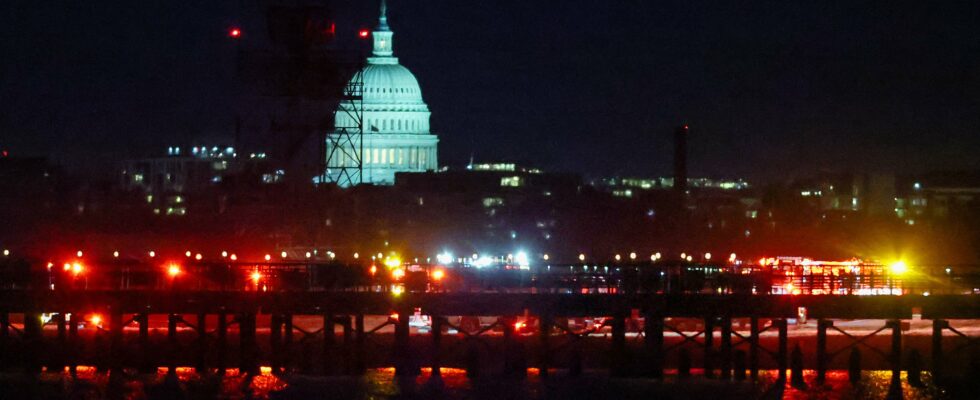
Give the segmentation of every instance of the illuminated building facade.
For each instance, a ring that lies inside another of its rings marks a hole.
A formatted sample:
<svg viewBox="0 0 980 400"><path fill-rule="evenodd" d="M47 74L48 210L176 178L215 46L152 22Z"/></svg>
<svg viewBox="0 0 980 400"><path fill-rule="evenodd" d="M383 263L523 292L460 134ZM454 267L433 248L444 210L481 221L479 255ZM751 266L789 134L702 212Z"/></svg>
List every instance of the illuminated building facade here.
<svg viewBox="0 0 980 400"><path fill-rule="evenodd" d="M430 133L430 112L422 97L420 87L414 75L393 56L392 32L387 23L385 2L382 2L379 24L373 33L373 56L368 58L367 65L363 70L363 123L362 184L393 185L397 172L422 172L436 170L438 166L437 155L438 137ZM357 162L352 158L335 157L328 160L327 174L339 167L352 165ZM356 125L350 114L337 112L334 126L349 126ZM332 140L327 139L327 154L332 154ZM351 109L356 105L348 103L340 107Z"/></svg>

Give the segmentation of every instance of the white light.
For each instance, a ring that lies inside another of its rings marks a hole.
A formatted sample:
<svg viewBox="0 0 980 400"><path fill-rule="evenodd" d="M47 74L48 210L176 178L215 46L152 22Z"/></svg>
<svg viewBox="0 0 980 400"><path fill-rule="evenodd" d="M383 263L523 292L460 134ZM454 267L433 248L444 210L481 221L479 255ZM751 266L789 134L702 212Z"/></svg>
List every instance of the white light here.
<svg viewBox="0 0 980 400"><path fill-rule="evenodd" d="M688 255L686 259L686 261L691 262L693 258L691 257L693 256Z"/></svg>
<svg viewBox="0 0 980 400"><path fill-rule="evenodd" d="M312 253L310 252L306 252L305 254L306 258L310 258L312 257Z"/></svg>
<svg viewBox="0 0 980 400"><path fill-rule="evenodd" d="M685 259L687 258L687 254L682 252L680 256L682 258L680 259Z"/></svg>
<svg viewBox="0 0 980 400"><path fill-rule="evenodd" d="M629 256L631 260L635 260L637 258L637 254L635 252L631 252L629 255Z"/></svg>
<svg viewBox="0 0 980 400"><path fill-rule="evenodd" d="M287 252L283 251L280 253L281 257L282 258L286 258L287 256Z"/></svg>
<svg viewBox="0 0 980 400"><path fill-rule="evenodd" d="M438 263L443 264L451 264L453 261L453 257L452 253L446 252L442 252L444 253L438 254L436 258Z"/></svg>
<svg viewBox="0 0 980 400"><path fill-rule="evenodd" d="M517 253L515 259L516 263L520 266L528 266L529 264L528 255L524 252L522 251Z"/></svg>
<svg viewBox="0 0 980 400"><path fill-rule="evenodd" d="M712 254L710 253L705 253L704 258L707 260L711 260L712 256Z"/></svg>
<svg viewBox="0 0 980 400"><path fill-rule="evenodd" d="M585 254L579 254L578 258L579 258L580 261L584 261L586 257Z"/></svg>
<svg viewBox="0 0 980 400"><path fill-rule="evenodd" d="M118 251L114 251L113 253L113 257L116 258L120 257L119 256L119 252Z"/></svg>
<svg viewBox="0 0 980 400"><path fill-rule="evenodd" d="M493 259L487 256L484 256L479 258L473 262L473 265L478 268L482 268L491 265L493 261Z"/></svg>
<svg viewBox="0 0 980 400"><path fill-rule="evenodd" d="M222 251L221 254L222 257L224 258L228 256L228 252L226 251Z"/></svg>
<svg viewBox="0 0 980 400"><path fill-rule="evenodd" d="M544 259L542 260L548 261L550 258L548 254L544 254L542 258Z"/></svg>
<svg viewBox="0 0 980 400"><path fill-rule="evenodd" d="M149 257L154 258L156 255L155 251L152 251L152 250L148 252Z"/></svg>
<svg viewBox="0 0 980 400"><path fill-rule="evenodd" d="M618 261L620 261L621 260L621 256L618 254L615 255L615 260Z"/></svg>
<svg viewBox="0 0 980 400"><path fill-rule="evenodd" d="M4 249L3 251L3 255L5 256L9 256L10 254L10 250L8 249Z"/></svg>
<svg viewBox="0 0 980 400"><path fill-rule="evenodd" d="M81 257L83 256L83 252L80 250L79 249L76 253L76 256L80 258Z"/></svg>
<svg viewBox="0 0 980 400"><path fill-rule="evenodd" d="M656 260L657 259L658 259L662 258L662 254L659 252L655 253Z"/></svg>

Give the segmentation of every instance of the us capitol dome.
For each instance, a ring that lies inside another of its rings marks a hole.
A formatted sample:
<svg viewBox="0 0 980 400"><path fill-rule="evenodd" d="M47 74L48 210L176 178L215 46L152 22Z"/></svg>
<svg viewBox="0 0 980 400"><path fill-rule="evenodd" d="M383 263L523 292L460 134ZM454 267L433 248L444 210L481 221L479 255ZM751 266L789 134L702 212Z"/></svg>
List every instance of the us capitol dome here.
<svg viewBox="0 0 980 400"><path fill-rule="evenodd" d="M430 112L422 97L420 86L414 75L393 56L393 33L387 24L386 3L382 0L379 24L373 32L373 51L362 71L363 87L363 126L362 183L382 185L394 185L396 172L422 172L438 169L437 154L438 137L430 132ZM328 162L326 175L337 174L337 166L357 166L354 157L329 157L335 149L331 148L335 141L327 139ZM338 129L330 135L336 138L341 127L357 126L354 118L346 112L338 111L335 115L335 125ZM341 103L339 109L354 109L355 105L347 101Z"/></svg>

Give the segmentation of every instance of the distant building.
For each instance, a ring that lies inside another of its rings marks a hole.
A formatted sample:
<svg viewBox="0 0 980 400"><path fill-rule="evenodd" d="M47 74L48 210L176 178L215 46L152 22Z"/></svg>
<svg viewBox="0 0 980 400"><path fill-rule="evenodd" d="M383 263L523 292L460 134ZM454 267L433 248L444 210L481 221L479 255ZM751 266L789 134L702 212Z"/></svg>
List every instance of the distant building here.
<svg viewBox="0 0 980 400"><path fill-rule="evenodd" d="M957 171L955 172L937 172L902 178L898 186L898 193L895 198L895 215L909 225L914 225L919 222L928 221L960 219L970 213L976 213L980 207L980 172L974 171Z"/></svg>
<svg viewBox="0 0 980 400"><path fill-rule="evenodd" d="M363 88L363 121L362 184L394 185L396 173L432 171L438 169L437 149L438 137L430 133L430 112L422 97L420 86L414 75L393 56L393 33L387 24L386 7L383 1L378 25L373 34L373 56L368 58L368 65L362 70ZM357 165L354 156L328 156L338 149L332 148L335 140L327 139L328 164L326 174L332 181L338 181L339 167ZM350 114L338 111L334 122L339 131L331 134L335 138L341 135L340 129L357 125ZM356 104L346 101L341 103L340 109L354 109Z"/></svg>
<svg viewBox="0 0 980 400"><path fill-rule="evenodd" d="M125 161L121 172L121 187L126 192L140 191L145 197L145 201L155 214L181 216L188 213L188 198L203 194L216 187L229 176L243 173L247 170L257 174L263 183L269 184L280 183L285 173L283 170L259 171L259 167L265 166L266 153L252 153L241 155L232 146L194 146L192 147L169 147L166 156L131 160Z"/></svg>
<svg viewBox="0 0 980 400"><path fill-rule="evenodd" d="M628 177L626 178L604 178L593 181L592 184L599 189L610 193L618 197L632 197L649 190L666 190L674 188L674 177L644 178ZM686 187L690 190L700 191L707 190L736 191L749 189L749 183L741 179L688 178Z"/></svg>

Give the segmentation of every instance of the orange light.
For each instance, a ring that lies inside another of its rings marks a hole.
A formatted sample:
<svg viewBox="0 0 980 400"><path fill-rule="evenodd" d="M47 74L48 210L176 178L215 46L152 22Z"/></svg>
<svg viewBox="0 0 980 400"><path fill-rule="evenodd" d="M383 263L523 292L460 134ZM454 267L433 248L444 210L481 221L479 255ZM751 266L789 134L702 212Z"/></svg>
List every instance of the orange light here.
<svg viewBox="0 0 980 400"><path fill-rule="evenodd" d="M66 271L67 271L71 270L72 266L70 263L65 263L63 266L63 270Z"/></svg>
<svg viewBox="0 0 980 400"><path fill-rule="evenodd" d="M258 284L260 280L261 280L263 276L262 275L259 271L255 270L250 276L250 277L255 284Z"/></svg>
<svg viewBox="0 0 980 400"><path fill-rule="evenodd" d="M89 320L93 325L97 327L101 326L102 321L102 317L98 314L94 314L90 316Z"/></svg>
<svg viewBox="0 0 980 400"><path fill-rule="evenodd" d="M367 38L370 34L370 33L367 29L363 29L359 31L358 36L361 38Z"/></svg>
<svg viewBox="0 0 980 400"><path fill-rule="evenodd" d="M526 327L526 323L522 321L517 321L519 322L515 322L514 325L515 331L519 331L523 328Z"/></svg>
<svg viewBox="0 0 980 400"><path fill-rule="evenodd" d="M174 263L168 266L167 271L168 275L172 276L170 277L175 277L181 273L181 269L179 265Z"/></svg>
<svg viewBox="0 0 980 400"><path fill-rule="evenodd" d="M402 279L405 275L405 270L400 268L392 270L392 276L395 280L399 280Z"/></svg>
<svg viewBox="0 0 980 400"><path fill-rule="evenodd" d="M440 269L438 269L432 272L432 279L439 281L443 279L445 275L444 271Z"/></svg>
<svg viewBox="0 0 980 400"><path fill-rule="evenodd" d="M375 275L377 271L377 267L374 265L372 265L369 270L369 271L371 275Z"/></svg>
<svg viewBox="0 0 980 400"><path fill-rule="evenodd" d="M84 269L84 268L80 263L76 262L71 265L72 269L72 272L76 275L80 274Z"/></svg>
<svg viewBox="0 0 980 400"><path fill-rule="evenodd" d="M389 317L391 320L398 321L399 317L399 314L395 313L392 313Z"/></svg>

